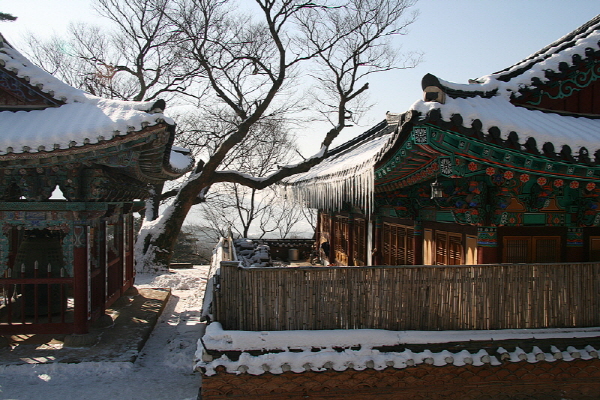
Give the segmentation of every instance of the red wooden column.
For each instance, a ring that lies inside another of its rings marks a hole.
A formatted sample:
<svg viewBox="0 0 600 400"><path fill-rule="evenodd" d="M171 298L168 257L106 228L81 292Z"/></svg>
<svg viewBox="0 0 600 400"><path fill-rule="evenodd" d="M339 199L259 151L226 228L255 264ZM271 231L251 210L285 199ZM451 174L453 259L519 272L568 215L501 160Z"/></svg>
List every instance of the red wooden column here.
<svg viewBox="0 0 600 400"><path fill-rule="evenodd" d="M496 227L478 227L477 248L477 264L492 264L501 262L501 256L499 252Z"/></svg>
<svg viewBox="0 0 600 400"><path fill-rule="evenodd" d="M74 226L73 266L74 282L74 329L74 334L84 334L88 332L88 277L87 254L87 232L85 226Z"/></svg>
<svg viewBox="0 0 600 400"><path fill-rule="evenodd" d="M582 262L589 261L586 257L586 253L584 250L584 236L582 228L569 228L567 231L567 240L565 252L565 257L564 261L573 262Z"/></svg>

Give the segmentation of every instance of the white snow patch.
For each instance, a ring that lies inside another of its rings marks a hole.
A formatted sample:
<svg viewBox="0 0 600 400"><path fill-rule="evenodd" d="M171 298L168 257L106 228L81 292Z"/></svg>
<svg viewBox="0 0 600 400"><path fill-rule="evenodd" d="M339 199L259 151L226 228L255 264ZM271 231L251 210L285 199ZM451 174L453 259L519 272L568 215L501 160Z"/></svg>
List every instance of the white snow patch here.
<svg viewBox="0 0 600 400"><path fill-rule="evenodd" d="M367 347L392 346L404 344L422 344L479 341L519 340L536 339L569 338L600 337L600 327L584 328L528 329L453 331L393 331L369 329L343 330L313 330L267 331L240 331L224 330L219 322L214 322L207 326L203 340L206 347L212 350L227 351L262 350L284 350L294 348L301 348L352 347L356 346Z"/></svg>
<svg viewBox="0 0 600 400"><path fill-rule="evenodd" d="M122 362L88 362L75 364L57 363L0 366L0 399L38 399L53 400L76 399L96 400L119 399L153 400L160 399L185 400L196 400L201 383L200 375L193 372L196 343L201 335L203 325L200 321L201 302L209 266L196 266L192 269L178 270L165 276L136 275L136 287L172 287L172 295L153 332L134 363Z"/></svg>
<svg viewBox="0 0 600 400"><path fill-rule="evenodd" d="M180 171L186 171L193 165L194 161L189 155L189 151L186 153L172 149L170 156L170 164L173 169Z"/></svg>

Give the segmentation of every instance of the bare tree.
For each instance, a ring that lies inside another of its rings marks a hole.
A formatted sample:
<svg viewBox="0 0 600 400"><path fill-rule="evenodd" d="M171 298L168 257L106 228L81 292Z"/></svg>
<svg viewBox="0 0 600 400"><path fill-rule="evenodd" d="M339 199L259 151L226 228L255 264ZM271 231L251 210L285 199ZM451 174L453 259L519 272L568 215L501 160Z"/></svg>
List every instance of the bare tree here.
<svg viewBox="0 0 600 400"><path fill-rule="evenodd" d="M206 202L201 206L201 219L213 229L226 234L231 230L235 237L262 238L274 232L278 238L287 238L293 235L312 235L314 228L307 219L311 217L310 210L305 209L303 205L279 195L274 189L269 188L258 191L238 184L225 183L216 185Z"/></svg>
<svg viewBox="0 0 600 400"><path fill-rule="evenodd" d="M351 118L349 106L369 88L365 80L370 74L398 67L388 39L392 36L404 33L406 27L414 21L416 13L403 20L405 13L415 1L381 0L352 0L344 4L335 3L318 5L311 2L291 0L256 0L257 12L261 20L249 17L246 11L242 17L227 1L201 0L178 0L176 8L171 15L171 23L177 27L184 51L202 70L207 79L213 97L209 98L217 114L224 117L224 139L209 158L200 164L178 190L172 204L158 219L142 229L142 262L157 265L165 265L169 261L173 240L192 206L203 199L212 185L221 182L237 183L253 189L263 189L288 176L306 171L324 159L332 142L347 125L347 121ZM331 129L325 133L318 153L298 164L281 166L275 171L263 176L253 176L240 171L224 170L222 166L227 157L250 135L254 126L267 118L285 118L286 99L294 97L290 90L292 85L299 85L308 74L312 76L333 101L322 103L329 108L323 112L333 113ZM412 66L406 63L402 68Z"/></svg>
<svg viewBox="0 0 600 400"><path fill-rule="evenodd" d="M266 234L276 230L277 226L273 223L284 211L276 207L277 200L271 190L260 190L235 183L222 182L217 184L204 205L203 209L207 218L213 217L212 222L221 225L226 224L243 237L249 237L253 227L259 232L257 236L262 237ZM241 173L259 176L264 176L277 170L278 166L292 162L295 155L296 145L293 138L279 120L264 120L254 126L253 130L243 142L230 152L223 162L223 168L237 171ZM218 215L218 220L213 218Z"/></svg>
<svg viewBox="0 0 600 400"><path fill-rule="evenodd" d="M182 49L178 44L177 31L165 14L172 0L95 0L95 10L113 23L114 29L107 31L99 27L80 23L70 23L67 38L55 36L44 42L31 33L27 38L31 59L46 70L73 86L81 88L95 95L122 100L147 101L162 98L168 100L176 96L197 99L201 96L201 90L199 75L201 71L199 67L188 63L188 58L181 54Z"/></svg>
<svg viewBox="0 0 600 400"><path fill-rule="evenodd" d="M276 227L276 231L279 238L288 238L302 236L313 235L315 230L314 220L316 216L316 211L308 208L294 200L291 200L284 196L274 194L274 203L271 208L273 211L269 218L269 222Z"/></svg>
<svg viewBox="0 0 600 400"><path fill-rule="evenodd" d="M212 186L224 182L242 185L253 190L262 190L288 176L306 171L324 159L332 142L360 113L364 95L368 88L367 79L371 74L396 68L408 68L418 63L418 56L399 61L390 38L406 33L406 28L416 19L416 13L409 11L417 0L324 0L320 3L304 0L260 0L235 2L228 0L94 0L98 11L112 21L116 29L107 33L88 26L73 25L68 40L48 44L50 50L33 58L50 71L74 85L101 96L134 100L151 100L160 97L181 96L197 100L199 118L210 122L200 126L188 141L197 140L200 145L198 166L179 186L163 192L163 187L155 187L156 199L150 203L148 215L156 218L158 199L171 199L168 207L155 221L146 220L138 237L138 262L158 266L168 264L179 231L191 208L206 199ZM297 164L281 165L274 170L245 172L242 168L232 168L236 156L243 153L260 126L275 121L288 121L296 110L319 111L331 122L331 128L314 140L322 142L319 152ZM311 86L318 102L304 95ZM65 63L58 51L78 63Z"/></svg>

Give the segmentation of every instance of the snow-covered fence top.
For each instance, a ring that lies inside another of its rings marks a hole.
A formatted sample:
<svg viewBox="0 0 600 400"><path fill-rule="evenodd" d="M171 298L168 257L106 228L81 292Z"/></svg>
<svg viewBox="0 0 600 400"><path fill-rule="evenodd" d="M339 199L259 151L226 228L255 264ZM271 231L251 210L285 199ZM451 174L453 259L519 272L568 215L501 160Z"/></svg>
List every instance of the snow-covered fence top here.
<svg viewBox="0 0 600 400"><path fill-rule="evenodd" d="M437 332L415 331L349 330L340 335L340 330L322 331L288 331L284 332L264 331L259 332L239 331L224 331L219 323L209 324L196 353L196 368L208 376L217 374L218 368L225 368L227 373L259 375L267 373L280 374L289 371L300 373L307 371L319 372L374 369L381 370L391 367L401 369L422 364L438 366L481 366L485 364L499 366L504 363L569 361L597 359L600 347L597 343L599 328L522 330L478 331L449 331ZM460 342L464 346L455 346Z"/></svg>

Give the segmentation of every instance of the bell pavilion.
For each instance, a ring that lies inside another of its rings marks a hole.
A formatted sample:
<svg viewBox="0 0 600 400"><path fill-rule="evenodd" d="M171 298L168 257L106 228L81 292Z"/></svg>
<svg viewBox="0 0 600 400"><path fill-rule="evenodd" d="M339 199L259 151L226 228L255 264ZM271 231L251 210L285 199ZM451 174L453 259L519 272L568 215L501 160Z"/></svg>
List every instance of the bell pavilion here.
<svg viewBox="0 0 600 400"><path fill-rule="evenodd" d="M134 284L134 202L148 198L153 185L177 178L192 168L194 162L186 150L173 147L175 123L163 114L165 102L129 102L96 97L66 84L35 66L0 36L0 334L29 333L86 333L93 322L104 315L104 310Z"/></svg>

